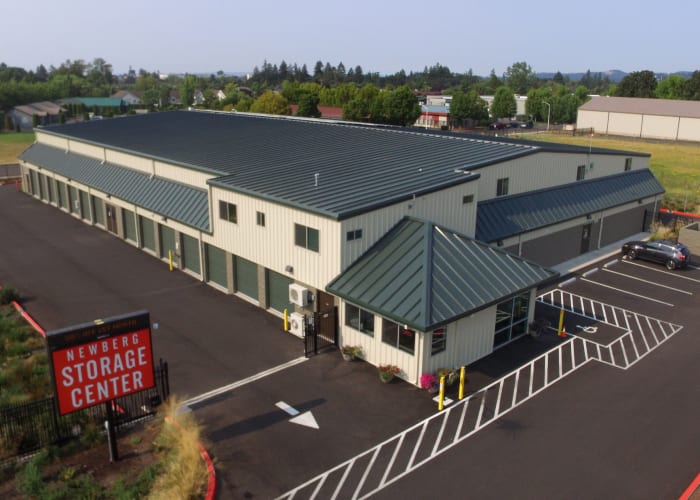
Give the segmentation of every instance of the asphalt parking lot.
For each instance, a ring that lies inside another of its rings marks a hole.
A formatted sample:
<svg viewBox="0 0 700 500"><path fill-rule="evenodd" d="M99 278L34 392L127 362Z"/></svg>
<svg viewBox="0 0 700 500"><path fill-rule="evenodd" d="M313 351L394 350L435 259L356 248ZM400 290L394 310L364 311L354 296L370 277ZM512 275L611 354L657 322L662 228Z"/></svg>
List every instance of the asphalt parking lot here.
<svg viewBox="0 0 700 500"><path fill-rule="evenodd" d="M363 362L344 363L336 351L302 361L301 341L281 331L279 319L239 299L221 293L182 273L168 272L167 265L99 229L92 228L7 186L0 190L0 284L13 284L23 294L25 307L46 330L144 308L161 327L154 333L154 356L167 359L171 367L171 386L176 394L187 399L226 386L230 389L190 406L204 425L207 444L217 464L220 498L274 498L437 413L429 394L402 383L381 385L374 370ZM426 498L437 493L446 498L677 498L700 469L700 427L697 423L700 338L696 334L699 317L700 269L669 271L658 265L609 257L577 272L575 280L563 280L541 294L559 291L580 314L565 313L566 340L550 332L537 339L526 337L469 368L467 394L478 391L544 351L583 338L610 351L610 358L584 364L461 442L375 492L377 498ZM310 411L318 428L291 421L292 415L280 408L281 401L301 414ZM559 310L542 301L537 312L555 318ZM279 366L288 366L262 378L255 375Z"/></svg>

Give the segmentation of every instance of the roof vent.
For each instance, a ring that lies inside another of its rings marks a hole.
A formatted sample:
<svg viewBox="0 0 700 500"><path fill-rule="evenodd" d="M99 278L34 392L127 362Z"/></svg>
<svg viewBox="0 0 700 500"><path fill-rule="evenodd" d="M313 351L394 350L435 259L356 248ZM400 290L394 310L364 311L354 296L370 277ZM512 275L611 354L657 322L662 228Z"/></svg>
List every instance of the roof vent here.
<svg viewBox="0 0 700 500"><path fill-rule="evenodd" d="M315 173L314 175L315 183L315 187L318 187L319 181L319 173Z"/></svg>

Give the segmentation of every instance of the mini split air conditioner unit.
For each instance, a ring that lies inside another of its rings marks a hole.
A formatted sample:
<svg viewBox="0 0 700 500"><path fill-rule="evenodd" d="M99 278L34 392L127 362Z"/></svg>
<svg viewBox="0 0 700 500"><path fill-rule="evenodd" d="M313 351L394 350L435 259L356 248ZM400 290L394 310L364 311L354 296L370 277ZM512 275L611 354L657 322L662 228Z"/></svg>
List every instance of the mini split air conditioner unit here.
<svg viewBox="0 0 700 500"><path fill-rule="evenodd" d="M303 329L304 315L294 312L289 315L289 319L288 324L290 333L301 338L303 337Z"/></svg>
<svg viewBox="0 0 700 500"><path fill-rule="evenodd" d="M311 294L309 290L301 285L292 282L289 286L289 302L302 307L308 305L311 300Z"/></svg>

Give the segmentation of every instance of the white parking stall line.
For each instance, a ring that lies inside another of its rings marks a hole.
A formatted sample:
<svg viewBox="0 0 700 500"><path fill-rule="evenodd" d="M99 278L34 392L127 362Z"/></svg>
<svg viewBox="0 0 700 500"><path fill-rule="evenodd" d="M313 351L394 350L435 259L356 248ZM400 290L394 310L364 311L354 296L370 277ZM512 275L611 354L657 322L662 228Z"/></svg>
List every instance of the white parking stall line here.
<svg viewBox="0 0 700 500"><path fill-rule="evenodd" d="M638 328L638 330L639 334L642 338L646 347L647 352L651 350L651 349L645 335L644 334L642 328L642 326L639 320L639 316L635 314L635 318Z"/></svg>
<svg viewBox="0 0 700 500"><path fill-rule="evenodd" d="M663 269L658 269L653 267L638 263L633 261L623 260L622 262L626 264L641 267L651 271L660 273L671 276L675 278L683 279L697 283L700 283L700 279L684 276L677 271L667 271ZM688 265L688 268L697 269L699 268L693 265Z"/></svg>
<svg viewBox="0 0 700 500"><path fill-rule="evenodd" d="M660 341L656 334L656 330L652 325L650 319L651 321L651 318L647 316L646 319L648 325L651 332L657 344L657 346L660 342Z"/></svg>
<svg viewBox="0 0 700 500"><path fill-rule="evenodd" d="M656 299L651 298L643 295L631 292L615 287L598 282L584 278L582 280L590 283L596 285L607 288L626 294L637 297L671 307L674 307L674 304L669 303Z"/></svg>
<svg viewBox="0 0 700 500"><path fill-rule="evenodd" d="M650 284L659 287L682 293L689 295L693 295L693 293L680 289L666 285L659 284L659 283L654 281L648 280L617 271L613 271L608 269L604 269L604 271L631 279Z"/></svg>

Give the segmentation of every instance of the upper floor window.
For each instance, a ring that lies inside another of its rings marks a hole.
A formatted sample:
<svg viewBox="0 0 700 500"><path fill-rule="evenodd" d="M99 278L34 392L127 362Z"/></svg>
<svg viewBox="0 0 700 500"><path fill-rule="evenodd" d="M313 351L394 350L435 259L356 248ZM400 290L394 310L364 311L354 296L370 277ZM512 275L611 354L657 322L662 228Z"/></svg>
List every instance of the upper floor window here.
<svg viewBox="0 0 700 500"><path fill-rule="evenodd" d="M434 355L438 353L446 350L446 328L435 329L432 333L431 346L431 355Z"/></svg>
<svg viewBox="0 0 700 500"><path fill-rule="evenodd" d="M219 215L221 219L226 220L233 223L237 223L237 205L233 204L223 201L219 201Z"/></svg>
<svg viewBox="0 0 700 500"><path fill-rule="evenodd" d="M503 196L508 194L509 190L509 178L502 178L497 180L497 196Z"/></svg>
<svg viewBox="0 0 700 500"><path fill-rule="evenodd" d="M261 212L257 211L259 212L256 212L256 221L257 225L262 226L264 227L266 224L265 217L265 213Z"/></svg>
<svg viewBox="0 0 700 500"><path fill-rule="evenodd" d="M318 252L319 250L319 230L299 224L295 224L295 244L313 251Z"/></svg>
<svg viewBox="0 0 700 500"><path fill-rule="evenodd" d="M632 158L626 158L625 160L624 171L628 171L632 169Z"/></svg>
<svg viewBox="0 0 700 500"><path fill-rule="evenodd" d="M576 180L578 181L580 180L584 180L585 178L586 165L579 165L577 168Z"/></svg>
<svg viewBox="0 0 700 500"><path fill-rule="evenodd" d="M357 240L362 238L362 229L357 229L349 231L348 230L346 237L347 241L352 241Z"/></svg>
<svg viewBox="0 0 700 500"><path fill-rule="evenodd" d="M474 199L474 195L472 194L468 194L470 195L464 195L462 199L463 203L464 204L468 204L472 203Z"/></svg>

